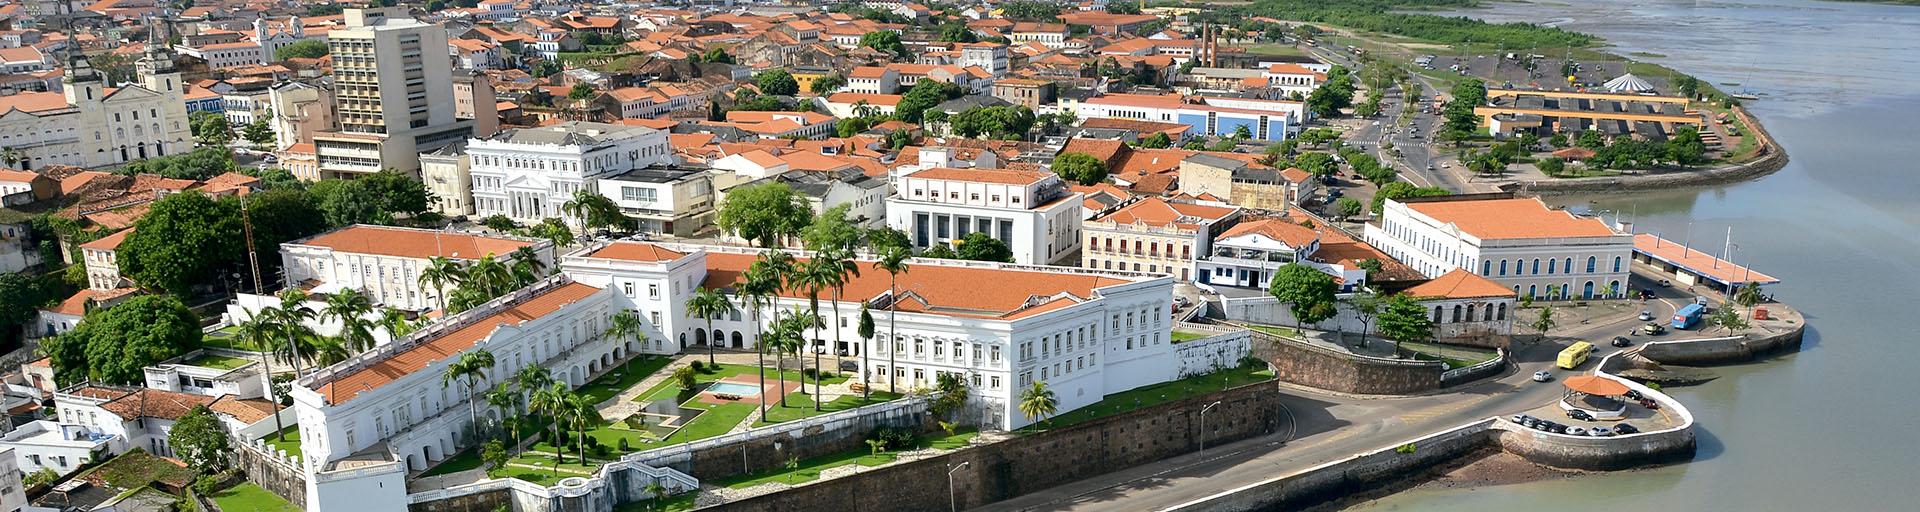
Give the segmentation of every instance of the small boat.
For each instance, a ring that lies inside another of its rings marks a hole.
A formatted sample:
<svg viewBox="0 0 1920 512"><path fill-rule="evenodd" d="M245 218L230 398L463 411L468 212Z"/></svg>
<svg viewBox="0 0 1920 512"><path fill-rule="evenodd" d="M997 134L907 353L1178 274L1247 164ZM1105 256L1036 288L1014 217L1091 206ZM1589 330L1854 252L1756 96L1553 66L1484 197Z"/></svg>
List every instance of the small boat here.
<svg viewBox="0 0 1920 512"><path fill-rule="evenodd" d="M1737 99L1746 100L1759 100L1760 96L1756 94L1747 92L1738 93L1730 94L1729 96Z"/></svg>

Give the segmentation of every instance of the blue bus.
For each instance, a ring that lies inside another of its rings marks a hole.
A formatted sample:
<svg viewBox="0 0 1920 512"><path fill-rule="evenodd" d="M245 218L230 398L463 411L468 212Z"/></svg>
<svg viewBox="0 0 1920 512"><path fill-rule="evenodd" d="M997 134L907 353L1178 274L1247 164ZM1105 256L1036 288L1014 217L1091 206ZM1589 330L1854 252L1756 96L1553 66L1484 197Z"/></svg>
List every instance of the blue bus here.
<svg viewBox="0 0 1920 512"><path fill-rule="evenodd" d="M1672 328L1679 329L1687 329L1693 327L1701 321L1705 313L1706 308L1703 304L1694 303L1686 306L1676 312L1672 319L1670 324Z"/></svg>

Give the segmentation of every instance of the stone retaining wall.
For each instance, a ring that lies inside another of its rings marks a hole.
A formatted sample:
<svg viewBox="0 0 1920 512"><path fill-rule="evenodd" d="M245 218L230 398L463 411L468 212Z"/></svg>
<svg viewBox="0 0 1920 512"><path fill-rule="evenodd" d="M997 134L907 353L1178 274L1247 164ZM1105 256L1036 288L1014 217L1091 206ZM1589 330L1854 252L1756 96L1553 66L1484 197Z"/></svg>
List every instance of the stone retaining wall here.
<svg viewBox="0 0 1920 512"><path fill-rule="evenodd" d="M1174 402L1152 406L1038 434L1024 436L840 478L804 484L788 490L720 505L711 510L747 511L834 510L948 510L948 465L968 465L951 475L959 509L976 507L1121 469L1151 463L1198 450L1201 437L1200 410L1217 400L1223 404L1207 413L1205 427L1209 446L1272 433L1277 429L1281 413L1280 396L1271 380Z"/></svg>
<svg viewBox="0 0 1920 512"><path fill-rule="evenodd" d="M1389 446L1385 446L1348 458L1230 490L1162 510L1183 512L1192 511L1227 512L1281 510L1298 510L1391 484L1432 467L1446 463L1485 447L1490 441L1490 427L1497 420L1486 419ZM1411 444L1411 451L1400 448Z"/></svg>
<svg viewBox="0 0 1920 512"><path fill-rule="evenodd" d="M1253 354L1275 367L1277 378L1285 382L1344 393L1397 395L1418 393L1440 388L1444 364L1434 361L1395 360L1362 356L1315 346L1254 330Z"/></svg>
<svg viewBox="0 0 1920 512"><path fill-rule="evenodd" d="M1551 194L1605 192L1623 192L1631 190L1711 185L1745 180L1777 172L1788 162L1788 156L1757 121L1747 114L1744 108L1734 108L1734 112L1760 140L1761 157L1753 161L1737 165L1702 170L1631 176L1576 178L1517 181L1502 188L1524 193Z"/></svg>
<svg viewBox="0 0 1920 512"><path fill-rule="evenodd" d="M236 465L245 476L246 480L294 504L306 504L306 475L298 464L283 452L259 440L248 442L236 439L232 441L238 445L233 451Z"/></svg>
<svg viewBox="0 0 1920 512"><path fill-rule="evenodd" d="M1806 324L1800 323L1793 328L1785 332L1775 334L1688 340L1661 341L1644 343L1637 351L1639 355L1657 363L1696 366L1747 362L1770 354L1796 349L1800 346Z"/></svg>

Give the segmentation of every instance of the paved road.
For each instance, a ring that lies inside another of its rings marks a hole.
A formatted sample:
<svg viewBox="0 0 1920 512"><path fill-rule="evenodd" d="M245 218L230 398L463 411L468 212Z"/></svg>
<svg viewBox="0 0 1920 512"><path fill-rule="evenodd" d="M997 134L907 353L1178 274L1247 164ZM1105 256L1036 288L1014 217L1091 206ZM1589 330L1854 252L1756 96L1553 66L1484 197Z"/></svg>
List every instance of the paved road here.
<svg viewBox="0 0 1920 512"><path fill-rule="evenodd" d="M1453 158L1440 154L1427 145L1439 124L1438 116L1422 112L1415 115L1411 122L1411 131L1397 124L1398 113L1408 98L1402 98L1404 91L1395 90L1389 93L1382 107L1380 117L1383 124L1379 127L1368 126L1346 135L1347 140L1354 143L1365 143L1380 161L1396 167L1400 172L1401 179L1420 187L1436 186L1462 192L1482 192L1495 190L1491 186L1475 184L1464 172L1462 166ZM1360 64L1343 51L1322 46L1308 47L1308 52L1323 61L1357 70ZM1414 75L1428 92L1444 90L1442 86L1423 76ZM1401 156L1396 157L1390 152L1384 150L1381 143L1389 141L1401 151ZM1423 96L1415 101L1430 101L1430 97Z"/></svg>
<svg viewBox="0 0 1920 512"><path fill-rule="evenodd" d="M1359 399L1316 393L1290 387L1280 390L1287 415L1279 434L1245 441L1076 482L976 509L986 511L1159 510L1278 476L1376 449L1491 416L1502 416L1537 407L1561 396L1557 382L1535 383L1529 377L1535 371L1550 368L1558 351L1573 340L1591 340L1601 347L1592 362L1615 350L1604 342L1643 323L1629 314L1603 320L1556 329L1554 342L1516 343L1512 358L1516 365L1504 376L1429 396L1371 399ZM1655 289L1665 300L1652 301L1641 308L1651 310L1656 318L1668 318L1684 292L1676 289ZM1532 321L1533 310L1520 313L1516 323ZM1637 276L1632 288L1639 289L1646 283Z"/></svg>

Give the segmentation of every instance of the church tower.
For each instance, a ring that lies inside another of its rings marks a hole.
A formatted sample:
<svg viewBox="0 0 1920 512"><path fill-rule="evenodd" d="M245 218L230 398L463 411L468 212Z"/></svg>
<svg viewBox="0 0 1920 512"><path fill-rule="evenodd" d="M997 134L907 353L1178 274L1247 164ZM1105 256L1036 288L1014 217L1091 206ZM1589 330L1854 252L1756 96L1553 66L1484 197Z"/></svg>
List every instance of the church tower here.
<svg viewBox="0 0 1920 512"><path fill-rule="evenodd" d="M156 25L150 30L144 53L136 63L136 71L143 86L150 90L170 97L184 99L184 85L175 64L175 55L166 43L173 32L172 20L165 20L162 24ZM166 35L161 34L161 27L166 28Z"/></svg>

